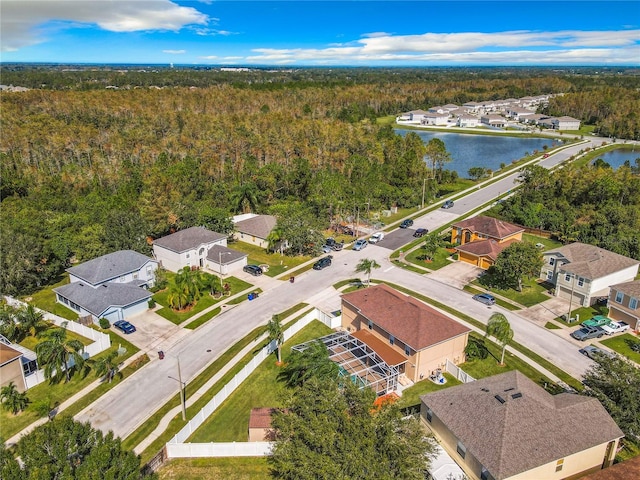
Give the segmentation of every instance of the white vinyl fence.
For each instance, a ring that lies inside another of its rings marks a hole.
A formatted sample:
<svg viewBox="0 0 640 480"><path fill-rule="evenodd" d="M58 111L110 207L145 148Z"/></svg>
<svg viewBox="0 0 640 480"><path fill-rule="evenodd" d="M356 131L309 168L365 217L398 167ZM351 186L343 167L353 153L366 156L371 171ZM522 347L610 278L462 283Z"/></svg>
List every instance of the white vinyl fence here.
<svg viewBox="0 0 640 480"><path fill-rule="evenodd" d="M266 442L210 443L204 444L184 443L228 397L276 348L276 342L272 341L264 348L228 383L166 444L167 458L188 457L244 456L264 456L269 454L271 444ZM315 308L299 320L284 332L284 340L285 342L314 320L319 320L332 329L339 325L341 317L333 317Z"/></svg>
<svg viewBox="0 0 640 480"><path fill-rule="evenodd" d="M466 383L471 382L476 380L474 378L465 372L448 359L447 358L446 363L445 370L452 375L461 382Z"/></svg>
<svg viewBox="0 0 640 480"><path fill-rule="evenodd" d="M51 322L60 328L65 322L67 330L93 341L92 343L84 347L84 358L90 358L106 350L111 346L110 336L76 322L68 320L40 309L35 309L42 313L45 320ZM26 387L31 388L45 380L43 372L41 369L25 377ZM4 296L5 299L9 305L19 308L28 305L10 296Z"/></svg>

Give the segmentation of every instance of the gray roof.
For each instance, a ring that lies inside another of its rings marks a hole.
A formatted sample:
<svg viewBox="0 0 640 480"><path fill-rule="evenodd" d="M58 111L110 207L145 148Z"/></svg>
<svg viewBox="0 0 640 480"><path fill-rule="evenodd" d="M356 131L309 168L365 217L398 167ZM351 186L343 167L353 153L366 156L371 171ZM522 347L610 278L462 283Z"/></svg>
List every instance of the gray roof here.
<svg viewBox="0 0 640 480"><path fill-rule="evenodd" d="M640 280L633 281L612 285L611 288L622 293L632 297L640 299Z"/></svg>
<svg viewBox="0 0 640 480"><path fill-rule="evenodd" d="M238 260L248 256L248 254L231 249L221 245L214 245L208 252L207 259L216 263L227 264L232 263Z"/></svg>
<svg viewBox="0 0 640 480"><path fill-rule="evenodd" d="M179 253L198 248L200 246L226 238L226 235L211 231L203 227L192 227L179 231L164 237L154 240L153 244L157 245L172 251Z"/></svg>
<svg viewBox="0 0 640 480"><path fill-rule="evenodd" d="M129 283L118 283L108 282L96 288L94 288L81 282L74 282L67 285L55 288L53 290L81 307L97 317L104 313L110 307L121 307L125 308L131 305L150 298L152 295L149 291Z"/></svg>
<svg viewBox="0 0 640 480"><path fill-rule="evenodd" d="M148 262L152 262L157 263L157 261L139 253L131 250L122 250L101 256L71 268L67 269L69 273L92 285L97 285L102 283L141 269Z"/></svg>
<svg viewBox="0 0 640 480"><path fill-rule="evenodd" d="M474 456L491 474L497 480L504 479L585 450L622 437L622 432L597 399L581 395L566 393L551 395L519 371L512 371L421 396L422 401L466 447L468 453ZM498 395L503 401L497 400Z"/></svg>
<svg viewBox="0 0 640 480"><path fill-rule="evenodd" d="M564 257L569 263L562 265L561 270L578 275L588 279L596 279L619 271L640 263L640 261L629 258L592 245L576 242L551 250L545 252L545 255L552 255Z"/></svg>
<svg viewBox="0 0 640 480"><path fill-rule="evenodd" d="M257 237L259 238L266 239L276 225L277 222L276 217L269 215L256 215L256 216L240 221L235 224L235 228L239 232Z"/></svg>

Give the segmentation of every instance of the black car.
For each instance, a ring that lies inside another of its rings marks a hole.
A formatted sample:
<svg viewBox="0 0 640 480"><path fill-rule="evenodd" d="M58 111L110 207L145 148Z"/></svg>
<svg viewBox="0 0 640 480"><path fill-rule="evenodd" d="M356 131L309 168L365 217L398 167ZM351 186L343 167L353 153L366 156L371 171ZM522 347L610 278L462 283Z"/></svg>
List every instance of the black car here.
<svg viewBox="0 0 640 480"><path fill-rule="evenodd" d="M136 330L135 326L130 323L124 320L120 320L113 323L113 326L122 332L126 334L129 334L135 332Z"/></svg>
<svg viewBox="0 0 640 480"><path fill-rule="evenodd" d="M315 270L320 270L331 265L332 261L332 256L327 256L320 259L316 262L314 263L313 268Z"/></svg>
<svg viewBox="0 0 640 480"><path fill-rule="evenodd" d="M426 234L428 233L428 229L424 228L419 228L414 232L413 236L416 237L421 237Z"/></svg>
<svg viewBox="0 0 640 480"><path fill-rule="evenodd" d="M400 228L408 228L412 226L414 222L413 221L412 219L404 219L400 225Z"/></svg>
<svg viewBox="0 0 640 480"><path fill-rule="evenodd" d="M258 276L262 275L263 272L261 268L257 265L252 265L250 264L243 267L243 271L249 273L254 276Z"/></svg>
<svg viewBox="0 0 640 480"><path fill-rule="evenodd" d="M325 245L332 247L337 243L335 239L331 237L330 237L325 240Z"/></svg>
<svg viewBox="0 0 640 480"><path fill-rule="evenodd" d="M446 201L445 201L441 207L441 208L446 209L452 208L454 206L454 202L452 200L448 200Z"/></svg>

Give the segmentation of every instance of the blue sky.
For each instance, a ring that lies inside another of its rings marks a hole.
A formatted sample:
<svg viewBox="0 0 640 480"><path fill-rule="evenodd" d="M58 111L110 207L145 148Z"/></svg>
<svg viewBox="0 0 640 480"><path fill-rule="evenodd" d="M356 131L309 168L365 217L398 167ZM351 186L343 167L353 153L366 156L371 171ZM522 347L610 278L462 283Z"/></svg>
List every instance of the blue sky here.
<svg viewBox="0 0 640 480"><path fill-rule="evenodd" d="M0 7L2 62L118 63L304 66L390 66L613 65L640 66L640 1L552 1L486 0L464 1L447 0L431 1L304 1L58 0L2 0Z"/></svg>

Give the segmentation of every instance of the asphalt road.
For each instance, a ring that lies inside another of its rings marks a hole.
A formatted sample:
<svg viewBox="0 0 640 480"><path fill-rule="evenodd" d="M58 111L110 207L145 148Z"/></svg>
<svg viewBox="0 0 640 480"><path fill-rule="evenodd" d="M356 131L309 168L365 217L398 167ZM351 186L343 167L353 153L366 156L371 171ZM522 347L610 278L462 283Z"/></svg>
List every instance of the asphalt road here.
<svg viewBox="0 0 640 480"><path fill-rule="evenodd" d="M388 260L389 251L384 244L394 239L394 233L390 233L378 246L371 245L359 252L348 250L335 253L332 266L320 271L309 271L296 277L295 283L283 282L261 294L258 299L238 305L177 340L170 348L166 348L164 361L155 360L108 392L75 417L81 421L90 421L93 426L104 431L113 430L116 435L124 438L131 433L171 397L178 392L179 383L170 377L178 377L178 357L180 363L182 380L188 382L212 361L259 325L266 324L272 315L319 294L341 279L356 277L355 266L361 258L374 258L382 266L372 275L406 287L447 304L484 322L495 311L502 311L512 323L516 340L575 376L581 375L591 363L569 342L511 312L504 311L496 306L488 308L472 300L470 295L455 288L432 280L425 276L394 267ZM518 173L514 174L455 201L455 207L446 210L438 209L416 220L413 227L436 228L513 188ZM586 146L578 145L564 150L545 159L545 166L550 167L575 154ZM603 140L591 139L599 145Z"/></svg>

